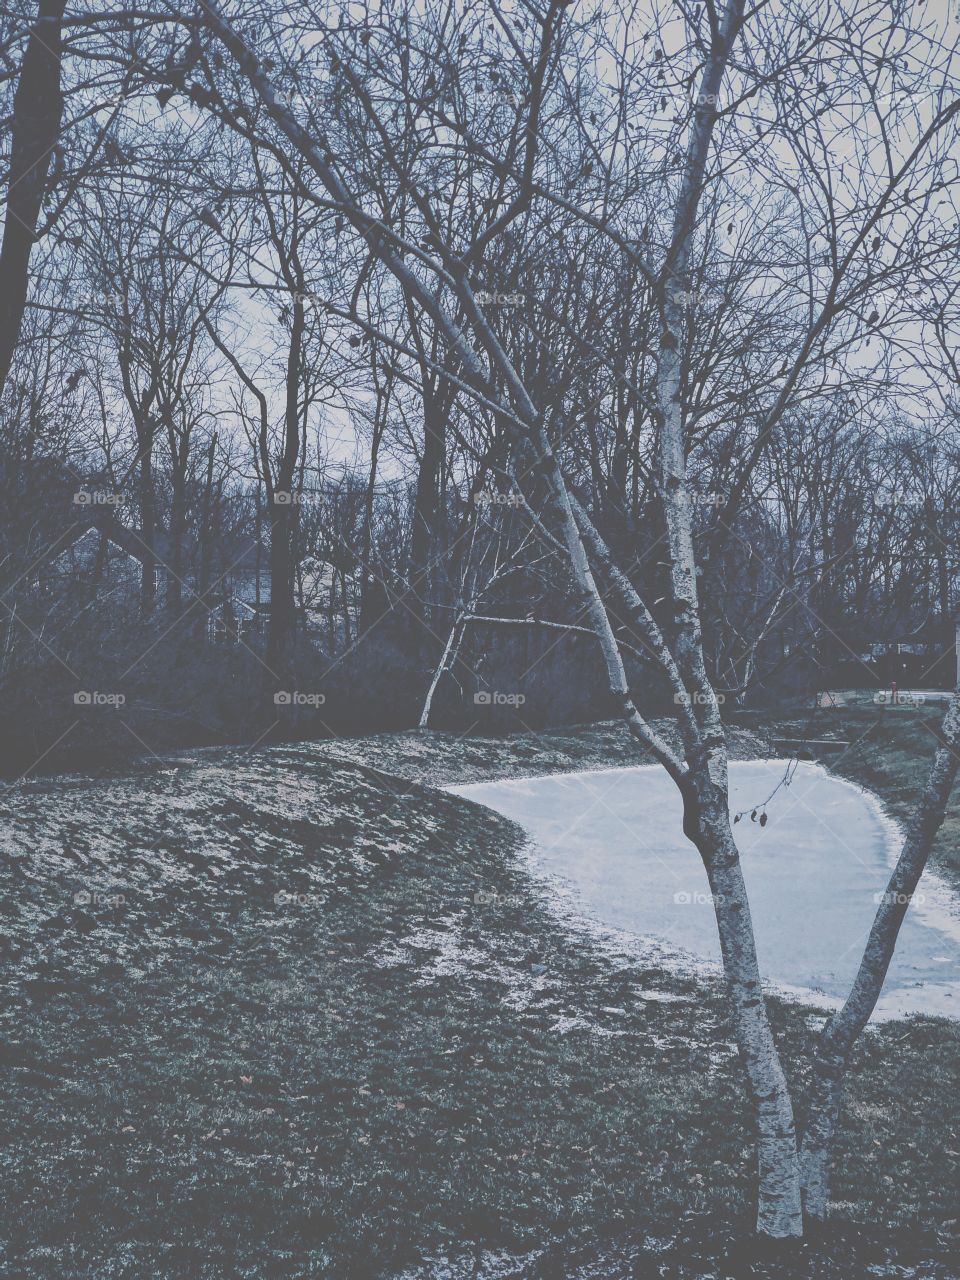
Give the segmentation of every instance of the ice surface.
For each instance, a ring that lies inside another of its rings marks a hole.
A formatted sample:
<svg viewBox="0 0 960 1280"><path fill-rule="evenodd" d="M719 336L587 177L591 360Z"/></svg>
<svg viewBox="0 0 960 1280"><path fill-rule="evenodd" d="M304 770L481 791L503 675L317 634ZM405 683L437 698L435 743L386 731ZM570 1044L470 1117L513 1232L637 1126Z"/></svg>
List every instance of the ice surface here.
<svg viewBox="0 0 960 1280"><path fill-rule="evenodd" d="M785 760L730 763L731 809L749 811L735 829L749 894L763 978L806 997L816 992L827 1006L846 995L856 971L868 931L899 848L900 834L874 797L814 764L802 763L768 804L766 827L750 821L749 810L762 805L785 774ZM453 793L487 806L520 823L530 833L535 868L570 888L580 912L602 924L665 943L686 959L715 963L719 958L716 926L706 878L699 857L680 830L681 806L674 784L658 765L450 787ZM877 1017L924 1013L960 1017L960 903L943 883L929 871L924 877L903 926Z"/></svg>

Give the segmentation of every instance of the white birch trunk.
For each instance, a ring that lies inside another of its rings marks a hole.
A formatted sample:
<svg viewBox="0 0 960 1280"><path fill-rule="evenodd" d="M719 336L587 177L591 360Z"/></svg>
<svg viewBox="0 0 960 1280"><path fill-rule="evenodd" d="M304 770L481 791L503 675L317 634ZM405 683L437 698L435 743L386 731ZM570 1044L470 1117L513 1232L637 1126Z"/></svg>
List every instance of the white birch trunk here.
<svg viewBox="0 0 960 1280"><path fill-rule="evenodd" d="M743 0L731 0L726 9L701 81L669 250L662 277L662 323L656 382L659 415L660 483L668 539L673 620L673 649L680 675L692 695L700 730L700 745L689 760L689 776L683 787L685 832L699 850L712 889L725 975L733 1009L734 1028L756 1122L758 1150L758 1232L777 1238L800 1236L803 1231L799 1165L792 1103L767 1015L761 987L753 928L737 849L729 820L726 746L717 697L706 672L700 624L691 500L686 473L681 356L684 311L680 296L687 291L689 261L718 100L731 50L743 20Z"/></svg>
<svg viewBox="0 0 960 1280"><path fill-rule="evenodd" d="M418 726L420 730L426 730L428 726L434 695L444 671L456 660L466 623L466 617L462 616L455 621L450 631L441 657L430 683L425 699Z"/></svg>

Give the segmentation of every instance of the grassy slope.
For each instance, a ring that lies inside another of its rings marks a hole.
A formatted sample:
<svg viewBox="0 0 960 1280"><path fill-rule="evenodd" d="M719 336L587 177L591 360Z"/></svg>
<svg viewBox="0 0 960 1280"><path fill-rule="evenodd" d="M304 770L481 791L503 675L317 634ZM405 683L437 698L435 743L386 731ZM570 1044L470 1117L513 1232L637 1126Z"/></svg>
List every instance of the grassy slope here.
<svg viewBox="0 0 960 1280"><path fill-rule="evenodd" d="M751 1167L722 995L602 953L587 939L560 930L528 883L515 854L519 832L492 814L397 778L399 772L461 778L617 763L636 757L614 725L496 742L402 737L259 751L202 752L92 784L80 779L28 784L5 811L2 907L8 951L3 1007L4 1125L16 1140L3 1154L4 1238L10 1276L369 1276L465 1238L521 1248L563 1231L665 1223L704 1213L737 1214L750 1199ZM888 1221L921 1221L954 1231L960 1091L960 1032L948 1023L890 1026L866 1038L859 1052L841 1142L837 1196L856 1214ZM775 1009L788 1059L800 1064L813 1036L804 1011ZM75 903L75 892L123 894L123 902ZM361 756L392 776L334 759L337 753Z"/></svg>

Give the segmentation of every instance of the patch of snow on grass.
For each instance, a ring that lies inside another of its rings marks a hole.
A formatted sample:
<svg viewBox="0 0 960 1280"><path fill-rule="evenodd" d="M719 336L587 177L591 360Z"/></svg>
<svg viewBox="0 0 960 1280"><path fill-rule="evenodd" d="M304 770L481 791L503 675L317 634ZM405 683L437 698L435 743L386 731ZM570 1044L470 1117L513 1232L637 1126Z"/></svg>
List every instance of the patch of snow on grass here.
<svg viewBox="0 0 960 1280"><path fill-rule="evenodd" d="M519 779L449 788L455 795L490 807L526 828L528 865L543 887L547 903L561 920L588 930L612 954L620 953L681 974L720 977L714 908L699 857L681 833L679 797L667 775L655 765ZM829 1009L838 1007L848 993L868 931L902 844L902 832L871 793L816 764L800 763L787 786L779 786L786 768L782 760L730 763L732 809L768 812L765 828L745 817L735 828L752 905L762 970L767 988ZM902 1017L914 1013L960 1017L960 903L938 876L926 873L905 922L876 1018Z"/></svg>

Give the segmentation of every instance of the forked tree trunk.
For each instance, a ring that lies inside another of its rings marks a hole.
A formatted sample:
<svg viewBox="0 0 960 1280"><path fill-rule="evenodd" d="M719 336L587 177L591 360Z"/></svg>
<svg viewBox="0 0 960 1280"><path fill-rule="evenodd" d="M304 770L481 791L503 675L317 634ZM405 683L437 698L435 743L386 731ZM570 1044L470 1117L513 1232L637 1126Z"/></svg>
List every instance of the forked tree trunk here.
<svg viewBox="0 0 960 1280"><path fill-rule="evenodd" d="M801 1162L804 1208L809 1218L822 1221L827 1215L834 1134L851 1050L874 1010L893 955L900 928L925 866L935 837L941 825L960 762L960 688L951 701L942 725L942 736L926 786L920 793L899 858L877 911L854 984L844 1005L825 1025L817 1045L807 1119L801 1146Z"/></svg>
<svg viewBox="0 0 960 1280"><path fill-rule="evenodd" d="M296 626L295 583L295 540L299 525L298 506L299 493L295 492L295 479L302 437L299 393L302 370L303 343L306 324L302 280L293 298L291 327L286 367L284 430L284 445L277 469L275 484L270 491L271 505L270 521L271 533L271 602L266 662L275 677L282 680L287 679L291 646ZM263 466L269 469L269 458L264 449Z"/></svg>
<svg viewBox="0 0 960 1280"><path fill-rule="evenodd" d="M737 850L729 820L725 739L715 703L702 711L703 724L694 735L683 729L685 719L693 713L682 701L680 723L687 747L690 769L678 785L684 798L684 832L700 853L712 892L724 970L733 1009L734 1031L744 1068L757 1136L758 1162L758 1197L757 1230L777 1239L802 1234L799 1166L792 1104L763 1000L751 915ZM590 551L623 601L638 628L649 635L653 627L648 611L632 584L614 562L609 549L576 500L571 499ZM669 657L664 654L663 665L669 670Z"/></svg>

